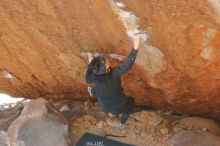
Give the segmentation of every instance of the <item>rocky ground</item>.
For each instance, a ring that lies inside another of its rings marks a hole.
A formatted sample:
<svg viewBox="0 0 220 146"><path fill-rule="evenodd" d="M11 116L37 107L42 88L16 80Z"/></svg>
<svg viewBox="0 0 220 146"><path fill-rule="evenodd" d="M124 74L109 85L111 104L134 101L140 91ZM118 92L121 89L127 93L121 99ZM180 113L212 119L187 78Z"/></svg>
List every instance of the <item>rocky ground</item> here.
<svg viewBox="0 0 220 146"><path fill-rule="evenodd" d="M58 102L54 101L51 101L65 116L69 121L71 129L71 133L72 143L75 144L81 137L85 132L89 132L109 138L114 140L136 145L141 146L165 146L169 145L170 140L174 134L182 130L190 130L211 131L218 134L219 130L218 126L214 127L209 125L216 125L209 121L201 122L204 120L209 120L207 119L191 118L187 115L176 115L171 112L173 111L165 111L155 110L145 107L134 107L134 112L128 120L126 124L126 130L119 130L115 128L118 122L118 118L110 118L107 114L100 112L97 101L88 101L84 102L78 101L74 101L70 102L67 100ZM108 136L109 135L121 136L120 137Z"/></svg>
<svg viewBox="0 0 220 146"><path fill-rule="evenodd" d="M134 107L134 111L131 115L126 124L126 128L124 130L120 130L116 128L118 121L118 117L114 118L109 117L107 114L100 112L97 101L86 101L86 102L75 100L74 101L66 100L59 101L51 100L50 103L52 103L68 120L70 128L70 134L71 142L74 146L86 131L88 132L109 138L118 141L130 144L141 146L175 146L176 140L173 138L175 134L181 131L195 131L204 134L208 133L209 134L219 138L220 131L218 125L215 121L208 119L196 117L190 117L186 115L175 115L170 111L163 111L155 110L144 107ZM22 103L19 103L13 108L6 110L1 109L0 116L0 130L7 131L10 124L15 118L19 116L22 109ZM198 133L194 134L198 136ZM185 137L184 132L183 135Z"/></svg>
<svg viewBox="0 0 220 146"><path fill-rule="evenodd" d="M168 125L173 124L171 123L175 120L162 117L160 111L153 111L149 110L147 111L137 112L131 115L131 118L127 121L125 130L120 130L116 128L119 118L110 118L107 114L100 112L98 106L96 102L92 103L93 102L86 102L83 104L79 103L78 108L74 109L76 113L81 113L73 115L70 119L70 123L72 130L72 139L75 144L85 132L90 132L99 135L105 136L108 138L130 144L139 145L159 145L163 144L164 145L168 145L167 143L172 133L172 129L170 129ZM115 135L113 136L107 136L109 135ZM136 110L141 110L137 108ZM120 137L113 137L118 136Z"/></svg>

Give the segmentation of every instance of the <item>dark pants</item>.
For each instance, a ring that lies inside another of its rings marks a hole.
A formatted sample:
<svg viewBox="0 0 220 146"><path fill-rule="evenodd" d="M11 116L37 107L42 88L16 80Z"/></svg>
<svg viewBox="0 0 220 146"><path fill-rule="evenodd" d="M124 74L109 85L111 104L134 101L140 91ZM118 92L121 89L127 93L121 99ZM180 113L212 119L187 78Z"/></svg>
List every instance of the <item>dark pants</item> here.
<svg viewBox="0 0 220 146"><path fill-rule="evenodd" d="M121 114L122 114L120 121L120 123L124 124L127 120L129 116L132 111L132 108L134 104L134 99L130 97L128 97L128 100L123 109ZM96 95L96 89L94 88L93 87L91 91L94 96ZM118 115L116 113L112 113L114 115Z"/></svg>
<svg viewBox="0 0 220 146"><path fill-rule="evenodd" d="M124 124L127 120L129 116L132 111L132 108L134 104L134 99L130 97L129 97L127 102L121 114L122 114L120 121L120 123Z"/></svg>

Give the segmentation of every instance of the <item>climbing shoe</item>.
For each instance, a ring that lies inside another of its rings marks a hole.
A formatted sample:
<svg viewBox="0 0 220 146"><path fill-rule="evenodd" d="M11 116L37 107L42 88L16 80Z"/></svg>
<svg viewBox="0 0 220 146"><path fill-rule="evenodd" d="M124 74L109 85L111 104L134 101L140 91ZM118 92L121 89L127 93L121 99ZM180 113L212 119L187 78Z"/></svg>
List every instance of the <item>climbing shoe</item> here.
<svg viewBox="0 0 220 146"><path fill-rule="evenodd" d="M118 129L120 130L124 130L125 128L124 124L120 123L119 122Z"/></svg>

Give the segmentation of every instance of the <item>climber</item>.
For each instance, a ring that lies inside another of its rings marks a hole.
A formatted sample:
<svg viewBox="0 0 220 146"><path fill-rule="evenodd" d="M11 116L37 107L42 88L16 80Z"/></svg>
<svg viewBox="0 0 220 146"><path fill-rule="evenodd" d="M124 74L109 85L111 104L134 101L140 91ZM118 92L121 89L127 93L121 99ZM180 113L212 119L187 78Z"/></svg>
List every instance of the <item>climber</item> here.
<svg viewBox="0 0 220 146"><path fill-rule="evenodd" d="M134 104L134 100L130 97L127 97L124 92L122 87L121 86L121 81L120 76L130 69L134 62L138 51L139 41L140 41L140 37L139 35L135 35L133 42L133 47L129 55L125 60L119 67L115 68L111 68L108 60L102 56L100 56L93 58L92 54L88 52L88 56L89 64L87 69L86 78L86 82L89 83L93 83L97 86L93 88L92 87L88 87L88 91L91 97L92 96L96 96L100 107L102 112L110 113L112 115L117 115L121 114L120 122L119 123L118 128L121 129L125 129L124 124L128 118L130 113L131 113L133 104Z"/></svg>

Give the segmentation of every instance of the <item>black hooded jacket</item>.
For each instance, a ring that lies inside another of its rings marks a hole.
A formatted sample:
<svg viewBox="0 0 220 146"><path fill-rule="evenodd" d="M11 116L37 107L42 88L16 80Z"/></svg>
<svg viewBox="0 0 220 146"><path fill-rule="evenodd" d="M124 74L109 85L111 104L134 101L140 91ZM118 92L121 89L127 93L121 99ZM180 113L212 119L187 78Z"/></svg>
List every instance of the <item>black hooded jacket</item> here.
<svg viewBox="0 0 220 146"><path fill-rule="evenodd" d="M116 68L111 69L111 70L108 74L98 75L94 74L89 68L87 69L86 78L87 83L95 83L96 87L92 89L92 93L97 97L99 104L101 108L101 111L105 112L109 112L114 114L118 114L122 112L127 107L125 107L128 101L128 97L125 94L121 85L121 80L120 78L122 74L123 74L130 69L134 62L137 54L137 50L133 49L132 49L129 55L126 59L123 64Z"/></svg>

